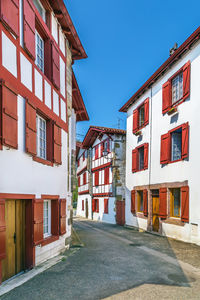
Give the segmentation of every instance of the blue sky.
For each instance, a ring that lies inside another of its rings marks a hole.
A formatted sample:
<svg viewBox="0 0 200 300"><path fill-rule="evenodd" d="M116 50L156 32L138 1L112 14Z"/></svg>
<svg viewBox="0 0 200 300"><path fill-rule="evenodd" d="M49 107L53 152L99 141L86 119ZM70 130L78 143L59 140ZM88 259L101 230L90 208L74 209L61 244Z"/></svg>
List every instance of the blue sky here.
<svg viewBox="0 0 200 300"><path fill-rule="evenodd" d="M156 70L169 56L169 49L177 42L179 47L185 40L200 24L200 2L196 1L176 0L177 1L147 0L65 0L66 5L87 54L88 58L84 60L76 61L73 67L90 118L90 122L79 122L77 126L78 139L82 139L90 125L94 125L112 127L117 127L118 122L118 118L123 119L120 122L121 128L125 129L126 114L117 112L119 109Z"/></svg>

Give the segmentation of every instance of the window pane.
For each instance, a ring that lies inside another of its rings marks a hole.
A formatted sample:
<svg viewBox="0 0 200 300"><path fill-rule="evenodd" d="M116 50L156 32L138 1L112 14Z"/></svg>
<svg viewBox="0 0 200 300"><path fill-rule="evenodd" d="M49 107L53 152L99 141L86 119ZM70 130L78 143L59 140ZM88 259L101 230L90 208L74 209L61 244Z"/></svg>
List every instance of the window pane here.
<svg viewBox="0 0 200 300"><path fill-rule="evenodd" d="M144 168L144 147L140 147L142 148L139 148L139 170L145 169Z"/></svg>
<svg viewBox="0 0 200 300"><path fill-rule="evenodd" d="M144 104L139 110L139 126L142 126L144 123Z"/></svg>
<svg viewBox="0 0 200 300"><path fill-rule="evenodd" d="M172 161L173 161L181 159L182 142L182 131L178 132L178 131L172 133Z"/></svg>
<svg viewBox="0 0 200 300"><path fill-rule="evenodd" d="M172 81L172 104L176 102L182 98L183 96L183 73L181 72L180 74L175 77Z"/></svg>
<svg viewBox="0 0 200 300"><path fill-rule="evenodd" d="M173 192L174 199L173 212L173 216L179 217L180 215L180 189L174 189Z"/></svg>

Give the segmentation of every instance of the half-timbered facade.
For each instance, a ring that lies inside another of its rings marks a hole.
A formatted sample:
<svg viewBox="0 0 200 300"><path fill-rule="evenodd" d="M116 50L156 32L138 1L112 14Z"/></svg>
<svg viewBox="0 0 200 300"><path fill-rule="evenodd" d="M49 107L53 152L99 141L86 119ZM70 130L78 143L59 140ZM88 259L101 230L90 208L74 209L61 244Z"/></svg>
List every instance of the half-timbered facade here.
<svg viewBox="0 0 200 300"><path fill-rule="evenodd" d="M75 60L87 57L63 1L39 0L0 0L0 163L1 167L0 186L0 282L5 280L24 270L29 269L62 251L68 244L68 239L71 234L71 164L72 144L75 144L75 128L76 120L83 120L88 118L85 108L79 96L72 101L72 77L76 78L72 71L72 65ZM81 107L81 113L78 106L73 103L79 103Z"/></svg>
<svg viewBox="0 0 200 300"><path fill-rule="evenodd" d="M126 171L126 224L147 230L157 232L163 235L185 241L200 244L200 198L198 176L200 162L198 149L199 145L198 134L200 127L198 112L200 89L199 81L200 67L200 27L178 48L174 50L166 61L131 98L119 111L127 112Z"/></svg>
<svg viewBox="0 0 200 300"><path fill-rule="evenodd" d="M124 198L124 189L123 185L124 183L125 161L125 136L126 132L123 130L95 126L91 126L89 129L79 150L77 161L78 191L77 215L84 217L105 222L123 224L124 222L124 209L125 205Z"/></svg>

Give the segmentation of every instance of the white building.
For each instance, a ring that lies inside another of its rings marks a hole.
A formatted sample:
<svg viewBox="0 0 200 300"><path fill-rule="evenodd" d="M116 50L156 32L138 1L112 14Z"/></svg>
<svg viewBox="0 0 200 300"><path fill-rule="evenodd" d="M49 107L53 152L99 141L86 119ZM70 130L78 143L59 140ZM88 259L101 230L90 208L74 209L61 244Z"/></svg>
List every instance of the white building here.
<svg viewBox="0 0 200 300"><path fill-rule="evenodd" d="M127 113L126 169L126 224L146 230L158 232L163 235L185 241L200 244L200 194L198 186L198 175L200 160L198 149L199 145L198 135L200 128L200 124L198 115L200 88L199 80L200 74L200 27L177 49L173 53L163 64L144 84L119 111Z"/></svg>
<svg viewBox="0 0 200 300"><path fill-rule="evenodd" d="M75 60L87 57L63 1L25 0L7 0L0 3L1 18L0 23L0 115L0 164L1 168L0 185L0 283L20 272L31 268L64 250L69 243L69 238L71 234L71 218L72 214L71 195L71 156L76 134L75 133L76 116L80 121L80 113L77 107L72 106L72 71L72 64ZM83 109L81 119L87 119L83 103L79 100Z"/></svg>
<svg viewBox="0 0 200 300"><path fill-rule="evenodd" d="M125 216L124 187L123 187L125 176L125 136L126 132L124 130L95 126L90 126L90 127L79 149L77 160L78 192L77 215L99 221L111 223L116 223L123 225Z"/></svg>

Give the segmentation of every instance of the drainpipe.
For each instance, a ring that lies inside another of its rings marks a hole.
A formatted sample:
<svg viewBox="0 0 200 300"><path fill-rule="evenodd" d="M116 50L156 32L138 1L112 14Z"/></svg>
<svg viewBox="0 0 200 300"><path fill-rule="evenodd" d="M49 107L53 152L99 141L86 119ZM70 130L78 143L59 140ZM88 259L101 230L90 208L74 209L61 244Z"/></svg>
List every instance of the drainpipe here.
<svg viewBox="0 0 200 300"><path fill-rule="evenodd" d="M92 221L93 219L92 203L93 195L93 181L92 166L92 148L89 148L88 151L89 166L89 170L88 171L90 176L89 185L89 193L91 197L91 205L90 205Z"/></svg>
<svg viewBox="0 0 200 300"><path fill-rule="evenodd" d="M149 147L149 183L148 181L149 191L150 191L151 180L151 176L152 164L151 166L152 158L152 154L151 156L152 152L152 96L153 90L152 92L152 87L151 85L151 90L150 94L151 92L150 101L150 108L151 106L149 125L150 123L150 130ZM151 212L150 217L150 225L152 230L152 221L151 223L152 217L152 204L150 208L150 201L149 201L151 197L150 193L149 192L148 199L148 211L150 211Z"/></svg>

